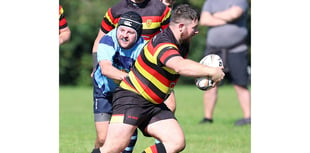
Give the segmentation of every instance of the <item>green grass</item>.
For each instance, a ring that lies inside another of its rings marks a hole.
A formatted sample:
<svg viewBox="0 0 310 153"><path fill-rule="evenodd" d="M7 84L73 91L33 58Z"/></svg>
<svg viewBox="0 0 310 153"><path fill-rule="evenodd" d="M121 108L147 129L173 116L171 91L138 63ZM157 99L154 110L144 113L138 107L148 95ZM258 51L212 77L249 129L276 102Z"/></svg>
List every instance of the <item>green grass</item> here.
<svg viewBox="0 0 310 153"><path fill-rule="evenodd" d="M237 119L242 118L242 111L239 105L235 91L231 85L226 85L219 88L219 98L214 113L214 123L210 125L201 125L197 123L203 118L203 92L199 90L194 86L179 86L177 85L175 89L177 104L176 116L184 131L186 140L186 147L183 153L251 153L251 126L235 127L233 124ZM92 105L92 88L72 87L60 87L59 95L60 99L59 103L60 107L60 116L59 141L60 153L84 153L91 152L94 145L95 135L95 129L93 120ZM134 153L140 153L147 147L154 143L154 139L152 138L144 137L139 130L138 139L136 144Z"/></svg>

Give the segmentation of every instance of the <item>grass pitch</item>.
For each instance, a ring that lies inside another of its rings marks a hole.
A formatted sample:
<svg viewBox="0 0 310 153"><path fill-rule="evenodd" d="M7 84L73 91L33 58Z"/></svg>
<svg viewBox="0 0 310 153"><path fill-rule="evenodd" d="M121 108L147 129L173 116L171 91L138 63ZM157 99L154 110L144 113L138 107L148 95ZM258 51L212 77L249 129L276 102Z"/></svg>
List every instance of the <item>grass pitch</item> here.
<svg viewBox="0 0 310 153"><path fill-rule="evenodd" d="M177 85L175 88L175 92L177 103L176 116L185 134L186 142L186 147L183 153L251 153L251 126L248 125L240 127L236 127L233 125L235 121L243 116L235 91L231 85L225 85L220 87L218 101L214 113L213 124L199 124L199 122L203 116L203 92L194 86L187 86ZM59 92L59 125L59 153L84 153L91 152L94 145L95 135L96 134L93 120L92 101L92 88L78 87L60 87ZM138 135L138 139L133 153L140 153L147 147L154 143L154 139L146 137L139 131Z"/></svg>

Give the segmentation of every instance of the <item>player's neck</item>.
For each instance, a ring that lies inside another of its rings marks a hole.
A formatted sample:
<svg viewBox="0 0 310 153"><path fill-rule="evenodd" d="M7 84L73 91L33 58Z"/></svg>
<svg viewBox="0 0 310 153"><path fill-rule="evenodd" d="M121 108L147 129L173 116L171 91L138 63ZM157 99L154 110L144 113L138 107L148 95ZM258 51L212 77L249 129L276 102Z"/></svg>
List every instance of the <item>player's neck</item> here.
<svg viewBox="0 0 310 153"><path fill-rule="evenodd" d="M171 30L175 38L178 42L178 44L181 44L181 34L179 30L175 24L174 25L170 24L169 27Z"/></svg>

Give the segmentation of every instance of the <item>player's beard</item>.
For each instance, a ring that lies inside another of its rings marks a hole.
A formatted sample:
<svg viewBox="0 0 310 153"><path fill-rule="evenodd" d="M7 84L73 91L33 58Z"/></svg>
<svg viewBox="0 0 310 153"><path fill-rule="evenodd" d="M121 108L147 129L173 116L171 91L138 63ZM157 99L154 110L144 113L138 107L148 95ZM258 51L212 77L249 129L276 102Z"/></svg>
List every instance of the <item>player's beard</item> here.
<svg viewBox="0 0 310 153"><path fill-rule="evenodd" d="M189 45L191 41L192 37L192 35L189 35L187 31L182 33L181 34L181 44L188 44Z"/></svg>

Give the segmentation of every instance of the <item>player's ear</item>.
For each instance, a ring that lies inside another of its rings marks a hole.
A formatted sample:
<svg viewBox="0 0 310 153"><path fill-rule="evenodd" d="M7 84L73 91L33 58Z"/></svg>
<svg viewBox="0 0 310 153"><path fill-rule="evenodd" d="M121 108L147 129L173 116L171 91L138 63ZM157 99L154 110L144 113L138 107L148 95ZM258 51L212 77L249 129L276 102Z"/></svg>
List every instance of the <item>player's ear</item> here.
<svg viewBox="0 0 310 153"><path fill-rule="evenodd" d="M185 29L185 24L183 23L179 23L178 26L179 32L182 33Z"/></svg>

